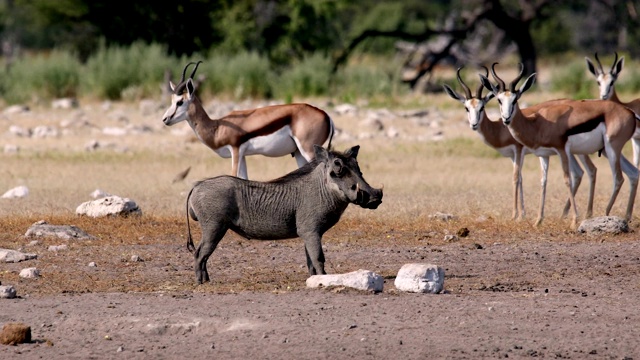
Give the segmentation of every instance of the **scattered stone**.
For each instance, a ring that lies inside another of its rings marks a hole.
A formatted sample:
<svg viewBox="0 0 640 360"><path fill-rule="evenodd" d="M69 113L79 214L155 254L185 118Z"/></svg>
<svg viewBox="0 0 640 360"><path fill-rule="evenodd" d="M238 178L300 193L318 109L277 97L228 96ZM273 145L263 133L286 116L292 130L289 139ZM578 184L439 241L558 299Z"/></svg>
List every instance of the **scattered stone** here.
<svg viewBox="0 0 640 360"><path fill-rule="evenodd" d="M83 240L91 240L95 238L79 228L73 225L52 225L43 220L40 220L32 225L25 234L25 237L55 237L66 240L76 239Z"/></svg>
<svg viewBox="0 0 640 360"><path fill-rule="evenodd" d="M394 283L396 288L401 291L411 292L428 293L436 294L441 292L444 288L444 269L436 265L416 263L410 263L402 266L398 273Z"/></svg>
<svg viewBox="0 0 640 360"><path fill-rule="evenodd" d="M74 98L59 98L61 99L56 99L51 102L51 107L54 109L70 109L79 107L78 100Z"/></svg>
<svg viewBox="0 0 640 360"><path fill-rule="evenodd" d="M20 137L30 137L31 135L31 129L25 128L15 125L11 125L8 130L10 134Z"/></svg>
<svg viewBox="0 0 640 360"><path fill-rule="evenodd" d="M107 127L103 128L102 132L104 135L117 136L123 136L127 134L127 130L126 128L116 127Z"/></svg>
<svg viewBox="0 0 640 360"><path fill-rule="evenodd" d="M21 105L17 104L19 105L13 105L6 108L3 112L3 113L8 115L11 114L16 114L28 112L30 111L30 108L26 105Z"/></svg>
<svg viewBox="0 0 640 360"><path fill-rule="evenodd" d="M48 250L51 251L55 252L65 250L69 249L67 248L69 247L65 244L61 244L63 245L52 245L48 247Z"/></svg>
<svg viewBox="0 0 640 360"><path fill-rule="evenodd" d="M59 131L55 127L43 125L42 125L35 127L33 130L32 136L35 138L59 137Z"/></svg>
<svg viewBox="0 0 640 360"><path fill-rule="evenodd" d="M12 299L16 297L17 293L14 287L10 285L0 285L0 299Z"/></svg>
<svg viewBox="0 0 640 360"><path fill-rule="evenodd" d="M23 253L15 250L5 249L0 249L0 262L13 263L35 259L37 258L37 254Z"/></svg>
<svg viewBox="0 0 640 360"><path fill-rule="evenodd" d="M91 262L87 265L90 267L97 267L97 264L95 262Z"/></svg>
<svg viewBox="0 0 640 360"><path fill-rule="evenodd" d="M380 292L383 290L384 280L381 276L371 271L361 269L356 271L344 274L320 275L311 275L306 281L307 287L314 288L322 286L344 286L367 291Z"/></svg>
<svg viewBox="0 0 640 360"><path fill-rule="evenodd" d="M112 195L96 200L83 203L77 207L76 214L81 215L85 215L96 218L98 217L115 216L141 215L142 214L141 210L133 200Z"/></svg>
<svg viewBox="0 0 640 360"><path fill-rule="evenodd" d="M584 233L590 235L600 235L606 233L615 235L629 232L629 229L627 221L619 217L613 216L602 216L583 220L577 230L580 233Z"/></svg>
<svg viewBox="0 0 640 360"><path fill-rule="evenodd" d="M357 113L358 110L357 107L351 104L341 104L336 106L335 105L334 111L340 115L353 114Z"/></svg>
<svg viewBox="0 0 640 360"><path fill-rule="evenodd" d="M19 198L23 198L29 195L29 189L25 186L18 186L5 192L0 198L10 199Z"/></svg>
<svg viewBox="0 0 640 360"><path fill-rule="evenodd" d="M455 242L459 241L459 237L457 235L453 235L449 234L444 236L444 241L447 242Z"/></svg>
<svg viewBox="0 0 640 360"><path fill-rule="evenodd" d="M0 343L6 345L16 345L22 343L31 343L31 328L23 323L19 323L6 323L0 332Z"/></svg>
<svg viewBox="0 0 640 360"><path fill-rule="evenodd" d="M84 149L87 151L93 151L97 150L100 146L100 144L97 140L93 139L86 144L85 145Z"/></svg>
<svg viewBox="0 0 640 360"><path fill-rule="evenodd" d="M27 246L32 247L40 244L41 243L37 240L33 240L27 244Z"/></svg>
<svg viewBox="0 0 640 360"><path fill-rule="evenodd" d="M4 146L4 150L3 150L5 154L9 154L11 155L18 154L20 150L20 149L17 145L7 144Z"/></svg>
<svg viewBox="0 0 640 360"><path fill-rule="evenodd" d="M144 261L141 257L137 255L133 255L131 258L131 262L144 262Z"/></svg>
<svg viewBox="0 0 640 360"><path fill-rule="evenodd" d="M25 278L37 278L40 276L40 272L37 268L33 267L31 268L26 268L21 270L19 274L20 277Z"/></svg>
<svg viewBox="0 0 640 360"><path fill-rule="evenodd" d="M438 212L436 212L436 213L429 215L429 219L439 220L447 222L453 220L457 218L454 215L446 213Z"/></svg>

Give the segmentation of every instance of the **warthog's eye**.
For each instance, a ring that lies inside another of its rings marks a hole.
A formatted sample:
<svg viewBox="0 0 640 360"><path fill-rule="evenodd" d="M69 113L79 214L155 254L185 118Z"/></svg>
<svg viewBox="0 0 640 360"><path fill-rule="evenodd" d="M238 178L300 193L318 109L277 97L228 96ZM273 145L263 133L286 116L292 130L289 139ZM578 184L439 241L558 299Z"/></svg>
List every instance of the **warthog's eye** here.
<svg viewBox="0 0 640 360"><path fill-rule="evenodd" d="M357 184L353 184L351 187L351 190L354 191L357 189Z"/></svg>

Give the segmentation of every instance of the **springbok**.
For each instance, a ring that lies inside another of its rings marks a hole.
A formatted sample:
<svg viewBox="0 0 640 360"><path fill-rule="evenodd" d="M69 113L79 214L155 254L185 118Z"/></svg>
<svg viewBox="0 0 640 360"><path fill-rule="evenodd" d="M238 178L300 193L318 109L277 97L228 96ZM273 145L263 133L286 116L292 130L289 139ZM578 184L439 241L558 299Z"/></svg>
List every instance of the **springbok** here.
<svg viewBox="0 0 640 360"><path fill-rule="evenodd" d="M613 101L621 104L629 108L637 114L640 114L640 98L624 103L618 97L615 88L615 82L617 81L619 73L622 71L624 64L624 56L618 60L618 55L615 51L615 58L610 70L605 72L596 52L595 57L598 65L597 69L588 57L585 57L588 69L596 78L599 88L599 93L600 99ZM631 140L633 153L633 162L636 167L640 167L640 123L637 123L636 130Z"/></svg>
<svg viewBox="0 0 640 360"><path fill-rule="evenodd" d="M520 72L507 89L503 80L496 75L494 62L491 72L498 85L493 85L486 76L480 74L482 85L495 94L499 103L502 121L507 126L514 138L524 145L533 149L545 147L554 149L560 157L566 186L569 190L570 202L573 209L572 227L576 228L578 215L569 172L569 154L590 154L603 150L609 162L613 176L613 191L605 212L609 214L623 182L622 170L630 180L630 192L626 212L626 221L631 220L638 183L638 170L621 153L625 144L635 132L637 116L626 107L608 100L566 100L561 103L551 102L538 104L538 111L527 114L522 112L517 102L521 95L531 87L535 79L536 73L531 74L518 90L514 89L523 75L524 67L520 63Z"/></svg>
<svg viewBox="0 0 640 360"><path fill-rule="evenodd" d="M557 155L553 149L543 148L532 149L524 146L513 137L507 127L502 122L495 122L488 118L484 110L487 103L495 96L491 91L484 97L482 96L483 84L478 85L475 97L461 78L460 74L461 68L457 69L457 78L465 93L464 97L444 83L445 92L454 99L462 103L466 110L469 124L472 130L476 131L487 145L498 151L502 156L510 158L513 164L513 186L514 198L512 219L522 219L525 215L521 170L525 154L533 154L539 158L541 170L541 184L540 205L536 225L540 224L544 216L544 209L546 194L546 189L549 161L549 156ZM592 211L596 169L589 157L585 155L578 155L587 170L591 186L587 213L590 215ZM572 181L573 193L575 194L579 186L584 173L573 154L569 154L569 161ZM567 200L562 216L566 216L570 208L570 199ZM535 111L535 108L528 108L522 111ZM488 76L488 70L485 66L485 76Z"/></svg>
<svg viewBox="0 0 640 360"><path fill-rule="evenodd" d="M299 103L268 106L260 108L234 111L219 119L210 119L195 93L196 89L193 78L201 61L196 63L190 62L185 67L179 84L169 83L172 93L170 106L163 116L164 125L171 126L186 120L200 141L222 157L232 159L231 175L248 179L245 156L258 154L270 157L279 157L292 154L295 158L299 168L314 159L314 146L318 145L330 148L335 128L332 120L326 112L309 104ZM194 64L195 68L185 81L185 75L189 66Z"/></svg>

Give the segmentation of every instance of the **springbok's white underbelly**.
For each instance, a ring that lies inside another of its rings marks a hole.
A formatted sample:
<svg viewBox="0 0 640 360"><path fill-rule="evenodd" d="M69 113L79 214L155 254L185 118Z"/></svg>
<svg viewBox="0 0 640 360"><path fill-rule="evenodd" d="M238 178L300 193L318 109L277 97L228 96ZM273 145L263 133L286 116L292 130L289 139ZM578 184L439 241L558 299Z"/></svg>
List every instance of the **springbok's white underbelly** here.
<svg viewBox="0 0 640 360"><path fill-rule="evenodd" d="M288 155L293 153L297 150L297 146L292 136L291 129L288 125L269 135L255 137L241 145L240 152L246 155L262 155L272 157L278 157ZM231 147L227 145L214 150L218 155L224 158L231 158Z"/></svg>
<svg viewBox="0 0 640 360"><path fill-rule="evenodd" d="M567 149L574 154L592 154L604 148L604 142L606 131L606 127L604 123L601 123L593 130L589 132L581 133L569 136L567 144Z"/></svg>
<svg viewBox="0 0 640 360"><path fill-rule="evenodd" d="M516 147L513 145L508 145L510 146L499 147L501 148L496 148L496 149L501 155L505 157L512 158L514 157L516 151Z"/></svg>

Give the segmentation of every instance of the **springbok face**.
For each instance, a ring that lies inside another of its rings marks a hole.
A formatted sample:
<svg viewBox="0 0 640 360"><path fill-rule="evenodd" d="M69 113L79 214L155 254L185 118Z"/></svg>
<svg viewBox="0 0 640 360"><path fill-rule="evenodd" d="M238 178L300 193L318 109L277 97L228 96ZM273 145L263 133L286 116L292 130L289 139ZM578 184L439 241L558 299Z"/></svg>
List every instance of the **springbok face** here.
<svg viewBox="0 0 640 360"><path fill-rule="evenodd" d="M621 57L618 61L618 55L616 51L614 61L611 69L607 72L605 72L596 52L595 57L599 67L595 66L588 57L585 57L588 69L595 77L597 81L599 89L599 99L606 100L610 99L613 94L615 81L617 80L618 76L624 65L624 57Z"/></svg>
<svg viewBox="0 0 640 360"><path fill-rule="evenodd" d="M377 189L370 186L363 177L356 158L360 147L357 145L341 154L334 152L329 152L324 148L318 145L314 145L315 156L317 160L325 164L326 178L329 188L341 194L343 198L354 204L367 209L375 209L381 204L383 195L383 189Z"/></svg>
<svg viewBox="0 0 640 360"><path fill-rule="evenodd" d="M483 99L482 94L483 87L481 83L475 96L472 95L470 90L466 84L461 80L460 73L461 68L458 68L457 73L457 78L465 92L465 96L460 95L447 85L443 85L446 93L454 99L462 103L466 111L469 124L474 131L478 129L483 118L485 107L489 100L493 98L494 94L490 92ZM488 76L488 69L487 74Z"/></svg>
<svg viewBox="0 0 640 360"><path fill-rule="evenodd" d="M188 119L188 108L194 96L195 88L193 81L193 77L201 61L198 61L190 77L185 80L185 75L188 67L195 63L191 62L186 65L183 71L180 83L176 86L171 80L169 84L172 91L170 107L166 110L162 120L166 126L171 126Z"/></svg>
<svg viewBox="0 0 640 360"><path fill-rule="evenodd" d="M535 79L536 73L531 74L525 81L520 88L516 90L515 87L523 75L524 67L521 63L520 66L521 69L519 74L510 84L510 88L507 89L503 80L499 78L495 72L495 67L496 63L492 65L491 71L494 78L498 83L498 86L491 83L487 77L481 74L480 75L483 86L493 93L498 101L502 120L504 124L508 126L513 119L517 105L518 100L524 92L528 90L533 84Z"/></svg>

